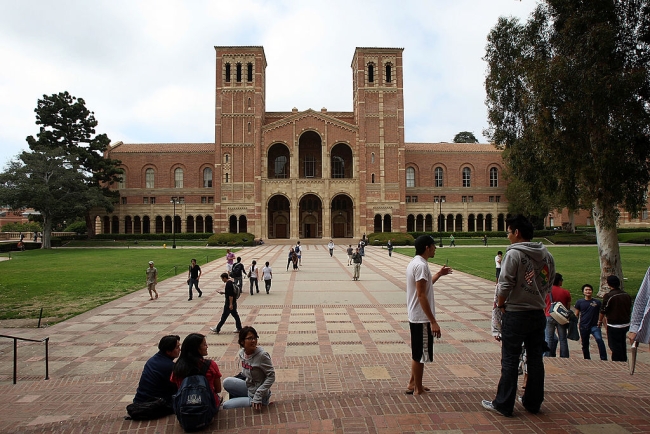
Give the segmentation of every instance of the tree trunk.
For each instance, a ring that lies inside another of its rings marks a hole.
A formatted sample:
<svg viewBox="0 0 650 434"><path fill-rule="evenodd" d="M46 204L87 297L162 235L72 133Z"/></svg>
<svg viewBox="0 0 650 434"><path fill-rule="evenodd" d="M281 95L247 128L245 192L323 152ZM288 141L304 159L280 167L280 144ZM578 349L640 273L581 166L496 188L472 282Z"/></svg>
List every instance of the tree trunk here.
<svg viewBox="0 0 650 434"><path fill-rule="evenodd" d="M43 231L41 249L51 249L51 241L52 223L52 219L48 214L43 214Z"/></svg>
<svg viewBox="0 0 650 434"><path fill-rule="evenodd" d="M90 212L89 210L85 215L85 219L87 231L87 238L92 240L95 236L95 223L93 219L91 219Z"/></svg>
<svg viewBox="0 0 650 434"><path fill-rule="evenodd" d="M593 210L593 214L596 231L601 273L599 289L597 296L601 297L610 291L606 283L607 276L614 275L619 276L621 283L621 289L623 289L623 276L619 245L617 235L616 223L618 216L618 211L616 207L604 206L597 201L594 205Z"/></svg>
<svg viewBox="0 0 650 434"><path fill-rule="evenodd" d="M572 210L568 210L569 226L569 232L571 233L575 233L575 212Z"/></svg>

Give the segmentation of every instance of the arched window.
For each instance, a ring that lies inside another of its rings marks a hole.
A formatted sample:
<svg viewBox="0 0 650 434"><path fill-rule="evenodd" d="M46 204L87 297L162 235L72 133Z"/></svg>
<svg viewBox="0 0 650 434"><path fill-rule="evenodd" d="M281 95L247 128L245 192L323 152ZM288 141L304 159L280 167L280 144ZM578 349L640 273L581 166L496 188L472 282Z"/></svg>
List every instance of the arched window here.
<svg viewBox="0 0 650 434"><path fill-rule="evenodd" d="M248 63L247 66L247 80L248 82L252 82L253 80L253 65L252 63Z"/></svg>
<svg viewBox="0 0 650 434"><path fill-rule="evenodd" d="M247 125L247 131L250 135L251 131L251 122L248 122Z"/></svg>
<svg viewBox="0 0 650 434"><path fill-rule="evenodd" d="M229 163L229 154L225 153L227 154L224 154L224 161L225 163Z"/></svg>
<svg viewBox="0 0 650 434"><path fill-rule="evenodd" d="M183 169L181 168L176 168L174 172L175 188L183 188Z"/></svg>
<svg viewBox="0 0 650 434"><path fill-rule="evenodd" d="M368 82L374 82L374 66L371 62L369 65L368 63Z"/></svg>
<svg viewBox="0 0 650 434"><path fill-rule="evenodd" d="M242 80L242 67L241 63L237 63L236 68L236 80L237 82L241 82Z"/></svg>
<svg viewBox="0 0 650 434"><path fill-rule="evenodd" d="M226 63L225 66L225 80L226 82L230 82L231 71L231 67L230 63Z"/></svg>
<svg viewBox="0 0 650 434"><path fill-rule="evenodd" d="M344 160L342 157L338 156L332 156L332 178L344 178L345 176L344 164Z"/></svg>
<svg viewBox="0 0 650 434"><path fill-rule="evenodd" d="M373 153L375 152L371 153L371 164L374 164L375 162L375 153Z"/></svg>
<svg viewBox="0 0 650 434"><path fill-rule="evenodd" d="M415 169L412 167L408 167L406 170L406 187L415 187Z"/></svg>
<svg viewBox="0 0 650 434"><path fill-rule="evenodd" d="M316 158L312 155L306 155L304 159L304 173L305 177L314 177L315 175Z"/></svg>
<svg viewBox="0 0 650 434"><path fill-rule="evenodd" d="M490 169L490 187L498 187L498 172L497 168L494 168L494 167Z"/></svg>
<svg viewBox="0 0 650 434"><path fill-rule="evenodd" d="M126 174L123 170L123 173L120 174L118 178L118 188L121 189L127 188L126 187Z"/></svg>
<svg viewBox="0 0 650 434"><path fill-rule="evenodd" d="M225 183L229 183L229 173L225 173Z"/></svg>
<svg viewBox="0 0 650 434"><path fill-rule="evenodd" d="M274 177L277 178L287 178L287 157L283 155L282 155L275 158L274 169Z"/></svg>
<svg viewBox="0 0 650 434"><path fill-rule="evenodd" d="M385 69L386 73L385 75L385 79L386 83L390 83L392 80L392 68L390 64L386 64Z"/></svg>
<svg viewBox="0 0 650 434"><path fill-rule="evenodd" d="M471 169L467 167L464 167L462 171L462 186L465 187L471 187Z"/></svg>
<svg viewBox="0 0 650 434"><path fill-rule="evenodd" d="M150 188L150 189L154 188L155 182L155 174L154 169L150 168L147 168L145 172L145 176L146 188Z"/></svg>
<svg viewBox="0 0 650 434"><path fill-rule="evenodd" d="M444 186L443 175L444 173L442 167L438 167L434 169L435 187L442 187Z"/></svg>
<svg viewBox="0 0 650 434"><path fill-rule="evenodd" d="M375 183L375 174L373 174L375 173L371 174L371 183Z"/></svg>
<svg viewBox="0 0 650 434"><path fill-rule="evenodd" d="M213 176L212 169L210 168L205 168L203 171L203 187L206 188L211 188L213 185Z"/></svg>

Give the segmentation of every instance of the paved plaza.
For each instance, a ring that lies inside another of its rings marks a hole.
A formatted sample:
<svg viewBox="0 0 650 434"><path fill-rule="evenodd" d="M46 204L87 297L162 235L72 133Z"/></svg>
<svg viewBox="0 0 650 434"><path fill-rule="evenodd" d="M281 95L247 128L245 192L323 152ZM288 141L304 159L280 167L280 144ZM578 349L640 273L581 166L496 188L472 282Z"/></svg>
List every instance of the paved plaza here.
<svg viewBox="0 0 650 434"><path fill-rule="evenodd" d="M545 358L546 394L541 414L531 416L517 402L513 419L483 410L481 399L493 399L500 372L500 346L489 333L494 283L458 272L440 279L435 286L437 318L443 332L435 347L435 362L425 367L424 382L432 391L425 396L404 395L411 367L405 299L405 270L410 258L375 247L367 248L360 279L354 282L343 244L336 247L333 259L324 245L305 245L300 272L286 271L287 246L265 245L238 251L247 266L254 258L260 267L269 260L275 274L270 295L265 294L262 281L259 294L249 296L247 281L238 306L243 325L254 325L260 336L260 344L271 354L277 374L270 406L257 413L250 408L221 411L208 432L269 433L518 433L623 433L650 432L650 358L647 345L640 349L636 373L630 377L627 364L583 359L579 343L570 341L571 359ZM50 337L50 380L44 380L44 345L26 342L18 344L18 383L12 385L12 340L0 339L0 433L183 433L174 416L148 422L124 421L126 404L131 403L144 362L157 351L156 345L162 335L199 332L207 335L209 357L216 361L225 377L238 373L235 361L238 346L231 317L219 336L208 331L219 320L223 306L221 274L225 269L224 258L201 266L203 297L188 301L185 274L158 283L159 300L150 301L146 288L51 327L39 329L0 329L0 334L34 338ZM493 249L486 249L487 260L492 261ZM591 355L598 354L594 343Z"/></svg>

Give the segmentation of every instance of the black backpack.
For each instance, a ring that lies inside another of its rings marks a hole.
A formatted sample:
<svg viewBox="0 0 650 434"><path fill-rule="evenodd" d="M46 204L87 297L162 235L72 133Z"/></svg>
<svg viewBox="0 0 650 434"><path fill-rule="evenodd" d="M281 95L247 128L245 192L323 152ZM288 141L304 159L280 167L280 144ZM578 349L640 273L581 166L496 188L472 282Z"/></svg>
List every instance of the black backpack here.
<svg viewBox="0 0 650 434"><path fill-rule="evenodd" d="M187 432L197 431L204 428L210 424L218 411L214 395L205 375L210 365L210 361L206 360L204 365L201 370L200 374L189 376L183 380L177 393L173 397L173 407L178 421L183 429Z"/></svg>
<svg viewBox="0 0 650 434"><path fill-rule="evenodd" d="M128 420L134 420L138 421L143 420L152 420L164 417L174 413L173 407L162 398L158 398L154 400L146 402L137 402L129 404L126 408L128 415L125 419Z"/></svg>
<svg viewBox="0 0 650 434"><path fill-rule="evenodd" d="M239 285L240 280L237 280L233 281L233 288L235 293L234 298L234 300L238 300L239 299L241 294L242 294L242 290L241 285Z"/></svg>
<svg viewBox="0 0 650 434"><path fill-rule="evenodd" d="M244 266L240 261L233 266L231 273L231 277L236 278L242 278L243 276Z"/></svg>

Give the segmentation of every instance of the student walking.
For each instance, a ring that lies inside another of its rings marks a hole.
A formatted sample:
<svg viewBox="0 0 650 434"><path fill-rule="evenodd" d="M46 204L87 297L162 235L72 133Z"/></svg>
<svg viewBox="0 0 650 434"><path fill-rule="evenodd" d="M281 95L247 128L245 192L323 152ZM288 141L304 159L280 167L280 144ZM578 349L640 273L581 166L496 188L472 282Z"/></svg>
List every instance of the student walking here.
<svg viewBox="0 0 650 434"><path fill-rule="evenodd" d="M259 293L258 278L258 267L256 266L256 262L257 261L253 260L249 270L248 275L250 282L250 295L253 295L253 286L255 286L256 292L257 293Z"/></svg>
<svg viewBox="0 0 650 434"><path fill-rule="evenodd" d="M229 278L228 273L222 273L220 277L225 284L225 290L217 292L225 296L225 302L224 307L220 321L215 327L210 327L211 331L219 335L222 327L230 315L235 319L236 324L236 328L235 332L239 332L242 328L241 321L237 311L237 293L233 282Z"/></svg>
<svg viewBox="0 0 650 434"><path fill-rule="evenodd" d="M154 262L149 260L149 266L146 271L146 282L150 296L150 300L154 300L154 293L157 300L158 294L155 288L157 283L157 274L158 274L157 270L154 266Z"/></svg>
<svg viewBox="0 0 650 434"><path fill-rule="evenodd" d="M265 267L263 267L262 272L263 279L265 283L265 285L266 293L269 294L271 288L272 274L272 269L269 265L269 264L268 260L265 264Z"/></svg>
<svg viewBox="0 0 650 434"><path fill-rule="evenodd" d="M189 296L188 301L191 301L193 299L193 295L192 286L196 287L199 299L202 295L202 292L199 287L199 281L201 274L201 268L197 264L195 259L191 259L191 264L188 270L188 278L187 282L189 286Z"/></svg>
<svg viewBox="0 0 650 434"><path fill-rule="evenodd" d="M360 273L360 267L362 263L362 256L360 253L358 247L355 252L352 256L352 261L354 265L353 276L353 280L357 281L358 279L359 281Z"/></svg>

